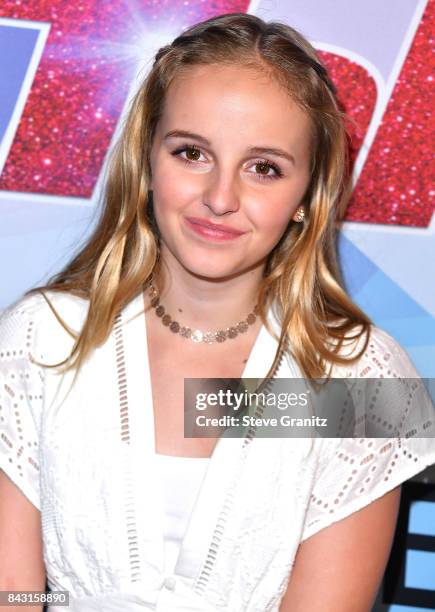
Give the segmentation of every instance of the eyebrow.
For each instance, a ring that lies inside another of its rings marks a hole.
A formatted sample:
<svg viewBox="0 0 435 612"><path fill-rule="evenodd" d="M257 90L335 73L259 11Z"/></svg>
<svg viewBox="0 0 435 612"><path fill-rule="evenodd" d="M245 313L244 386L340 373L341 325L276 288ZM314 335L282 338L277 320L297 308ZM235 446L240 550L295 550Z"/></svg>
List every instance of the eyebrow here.
<svg viewBox="0 0 435 612"><path fill-rule="evenodd" d="M293 156L289 153L280 148L270 147L253 147L248 150L249 154L255 155L268 154L273 155L284 158L291 162L295 166L295 160ZM191 138L196 140L209 147L211 143L204 137L198 134L189 131L183 130L171 130L164 136L164 140L173 137Z"/></svg>

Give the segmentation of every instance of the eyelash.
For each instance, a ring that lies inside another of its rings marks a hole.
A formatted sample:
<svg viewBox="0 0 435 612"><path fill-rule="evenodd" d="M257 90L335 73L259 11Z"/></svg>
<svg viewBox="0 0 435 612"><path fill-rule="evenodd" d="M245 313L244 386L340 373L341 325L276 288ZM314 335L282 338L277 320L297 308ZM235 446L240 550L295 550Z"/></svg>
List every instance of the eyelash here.
<svg viewBox="0 0 435 612"><path fill-rule="evenodd" d="M265 164L275 171L275 175L271 176L267 176L255 173L257 177L261 180L274 180L280 178L283 174L281 170L277 165L270 161L266 159L256 160L255 164ZM196 162L188 160L184 158L180 157L180 153L184 152L188 150L198 151L202 153L201 149L196 146L185 144L172 152L171 155L179 157L186 165L189 165Z"/></svg>

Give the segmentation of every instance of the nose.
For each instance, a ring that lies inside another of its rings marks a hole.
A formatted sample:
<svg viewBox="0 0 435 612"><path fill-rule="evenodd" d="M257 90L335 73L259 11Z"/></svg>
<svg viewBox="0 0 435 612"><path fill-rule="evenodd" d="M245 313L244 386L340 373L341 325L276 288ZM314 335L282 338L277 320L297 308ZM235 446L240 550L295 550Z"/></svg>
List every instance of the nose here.
<svg viewBox="0 0 435 612"><path fill-rule="evenodd" d="M229 213L233 213L238 211L240 207L240 194L236 178L228 172L216 172L209 176L209 180L204 189L203 196L203 204L217 216L221 216Z"/></svg>

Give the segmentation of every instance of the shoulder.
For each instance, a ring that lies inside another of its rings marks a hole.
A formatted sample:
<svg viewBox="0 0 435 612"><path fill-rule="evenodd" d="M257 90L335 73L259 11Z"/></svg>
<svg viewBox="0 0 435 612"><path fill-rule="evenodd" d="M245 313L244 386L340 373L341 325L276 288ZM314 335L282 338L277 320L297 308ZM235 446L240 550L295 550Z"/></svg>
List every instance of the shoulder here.
<svg viewBox="0 0 435 612"><path fill-rule="evenodd" d="M50 318L50 314L53 310L50 305L56 309L62 311L68 315L76 316L87 310L88 300L66 292L47 290L44 291L27 294L19 298L3 310L0 315L0 319L2 323L9 321L23 321L29 319L41 320L45 318Z"/></svg>
<svg viewBox="0 0 435 612"><path fill-rule="evenodd" d="M333 367L332 377L338 377L373 378L384 377L388 378L401 377L415 378L419 375L407 351L394 337L380 327L370 325L368 344L356 361L347 365L338 364ZM359 353L364 347L366 337L363 333L357 340L345 339L340 355L350 357Z"/></svg>
<svg viewBox="0 0 435 612"><path fill-rule="evenodd" d="M333 363L331 377L362 378L377 378L381 377L390 378L398 377L403 378L416 378L420 377L406 349L393 336L383 329L371 323L368 333L369 337L366 347L367 334L361 332L361 326L357 326L345 336L339 355L350 360L345 364ZM268 322L272 332L278 338L281 332L280 314L273 304L268 313ZM298 370L294 360L289 358L289 362L292 366L294 371ZM352 363L352 356L360 355ZM331 343L336 343L336 339L331 339ZM300 369L298 375L302 376Z"/></svg>
<svg viewBox="0 0 435 612"><path fill-rule="evenodd" d="M62 324L61 319L74 333L80 328L86 316L88 304L87 300L64 292L44 291L44 295L40 292L25 295L17 300L5 309L0 315L0 349L3 357L13 357L19 355L37 352L41 352L41 347L47 348L61 340L71 336Z"/></svg>

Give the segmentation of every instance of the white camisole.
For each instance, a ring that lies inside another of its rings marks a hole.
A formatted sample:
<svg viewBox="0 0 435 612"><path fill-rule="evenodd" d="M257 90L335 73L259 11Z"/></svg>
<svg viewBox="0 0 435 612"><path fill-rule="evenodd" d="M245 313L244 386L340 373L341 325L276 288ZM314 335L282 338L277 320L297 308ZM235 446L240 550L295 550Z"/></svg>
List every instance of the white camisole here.
<svg viewBox="0 0 435 612"><path fill-rule="evenodd" d="M203 458L174 456L156 453L161 486L164 520L165 574L173 573L181 544L185 534L192 511L210 460L207 456Z"/></svg>

